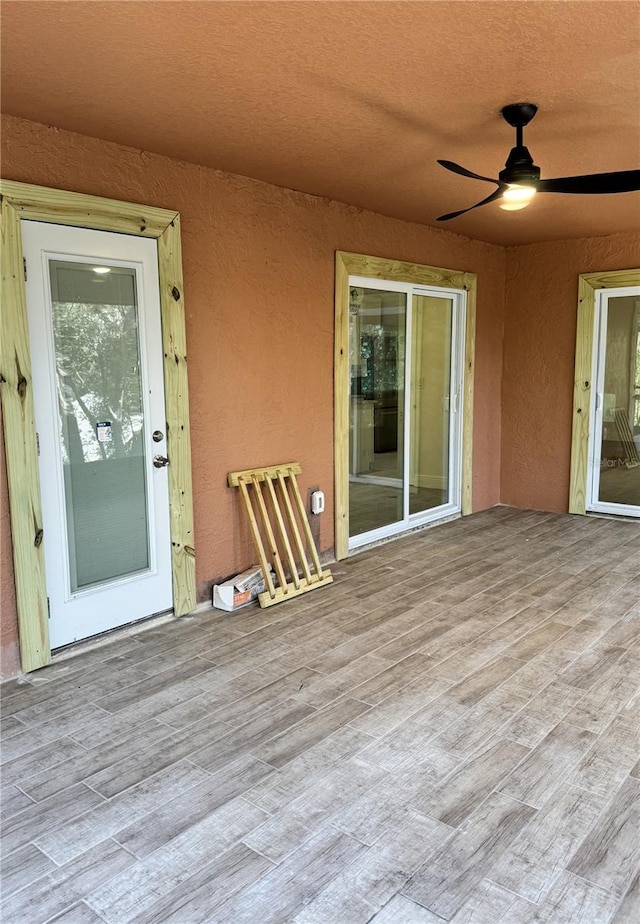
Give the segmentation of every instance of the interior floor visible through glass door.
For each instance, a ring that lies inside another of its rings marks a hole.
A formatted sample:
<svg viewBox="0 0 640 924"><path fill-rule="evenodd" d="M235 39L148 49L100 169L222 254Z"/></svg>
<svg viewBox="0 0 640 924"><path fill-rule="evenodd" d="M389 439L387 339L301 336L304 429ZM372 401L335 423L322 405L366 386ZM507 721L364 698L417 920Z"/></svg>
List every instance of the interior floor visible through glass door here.
<svg viewBox="0 0 640 924"><path fill-rule="evenodd" d="M402 490L388 485L377 485L358 482L350 482L349 505L350 527L354 535L371 531L379 526L380 521L392 522L398 508L402 503ZM442 489L410 486L409 493L411 502L418 509L431 509L447 502L446 490Z"/></svg>

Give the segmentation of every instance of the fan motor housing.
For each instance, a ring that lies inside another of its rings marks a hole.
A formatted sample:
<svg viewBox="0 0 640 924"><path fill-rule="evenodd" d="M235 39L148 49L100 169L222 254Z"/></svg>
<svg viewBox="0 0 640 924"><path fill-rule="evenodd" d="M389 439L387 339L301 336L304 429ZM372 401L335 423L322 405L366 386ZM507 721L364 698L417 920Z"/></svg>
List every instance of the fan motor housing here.
<svg viewBox="0 0 640 924"><path fill-rule="evenodd" d="M501 183L514 184L523 183L529 185L535 184L540 178L540 168L534 164L533 160L527 148L522 145L518 145L511 149L511 150L506 162L505 167L499 174L499 179Z"/></svg>

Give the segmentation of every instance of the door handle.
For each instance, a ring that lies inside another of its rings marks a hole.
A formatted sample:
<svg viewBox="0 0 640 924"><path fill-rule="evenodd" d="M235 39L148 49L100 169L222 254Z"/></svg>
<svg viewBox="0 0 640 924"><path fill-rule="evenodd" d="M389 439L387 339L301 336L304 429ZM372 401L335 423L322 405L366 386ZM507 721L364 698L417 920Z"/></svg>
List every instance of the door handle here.
<svg viewBox="0 0 640 924"><path fill-rule="evenodd" d="M159 468L166 467L169 463L169 459L165 456L159 455L153 456L153 463L154 467Z"/></svg>

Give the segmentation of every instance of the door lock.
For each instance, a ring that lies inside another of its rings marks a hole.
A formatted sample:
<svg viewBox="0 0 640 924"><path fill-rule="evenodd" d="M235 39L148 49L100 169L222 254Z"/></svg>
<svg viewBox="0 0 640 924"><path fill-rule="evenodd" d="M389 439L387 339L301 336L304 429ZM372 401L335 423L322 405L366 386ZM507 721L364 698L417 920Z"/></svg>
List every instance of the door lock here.
<svg viewBox="0 0 640 924"><path fill-rule="evenodd" d="M152 438L154 442L160 442L164 439L164 434L159 430L155 430L152 434Z"/></svg>
<svg viewBox="0 0 640 924"><path fill-rule="evenodd" d="M165 456L159 455L153 456L153 463L154 467L159 468L166 467L169 463L169 459Z"/></svg>

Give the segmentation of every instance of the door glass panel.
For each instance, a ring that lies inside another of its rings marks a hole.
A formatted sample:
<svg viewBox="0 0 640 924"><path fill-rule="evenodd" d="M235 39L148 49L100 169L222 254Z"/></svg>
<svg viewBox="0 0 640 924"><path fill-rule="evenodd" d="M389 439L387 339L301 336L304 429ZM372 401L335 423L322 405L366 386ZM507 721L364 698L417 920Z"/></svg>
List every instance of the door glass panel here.
<svg viewBox="0 0 640 924"><path fill-rule="evenodd" d="M350 294L349 340L350 380L349 508L351 537L401 521L404 516L403 481L404 465L404 398L406 299L405 293L351 287Z"/></svg>
<svg viewBox="0 0 640 924"><path fill-rule="evenodd" d="M599 502L640 506L640 301L632 295L608 298L604 370L602 436L600 457Z"/></svg>
<svg viewBox="0 0 640 924"><path fill-rule="evenodd" d="M147 569L150 563L141 376L135 269L57 260L49 260L51 289L55 361L70 570L70 592Z"/></svg>
<svg viewBox="0 0 640 924"><path fill-rule="evenodd" d="M412 336L412 356L410 394L411 424L409 495L409 514L419 513L447 503L449 494L449 452L451 363L453 303L450 298L415 295L413 301Z"/></svg>

